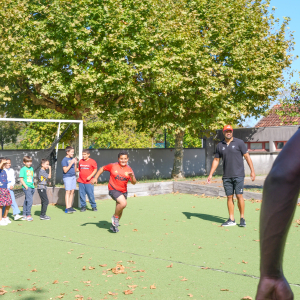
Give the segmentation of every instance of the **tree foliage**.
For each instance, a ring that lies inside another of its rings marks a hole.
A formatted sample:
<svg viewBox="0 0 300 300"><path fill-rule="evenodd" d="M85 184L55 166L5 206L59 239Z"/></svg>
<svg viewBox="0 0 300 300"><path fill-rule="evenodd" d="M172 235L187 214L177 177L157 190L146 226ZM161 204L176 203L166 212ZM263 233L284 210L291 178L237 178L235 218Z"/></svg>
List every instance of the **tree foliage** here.
<svg viewBox="0 0 300 300"><path fill-rule="evenodd" d="M15 107L21 110L25 102L28 107L47 107L74 118L84 118L97 113L102 121L116 112L125 112L118 115L121 123L129 119L136 120L138 129L144 131L149 128L166 129L178 133L176 145L182 146L184 133L196 134L201 130L213 130L221 127L225 123L235 123L238 119L249 116L257 116L267 109L270 102L276 97L284 79L282 71L288 69L292 62L293 38L287 31L288 18L281 25L268 10L270 0L169 0L165 1L153 0L82 0L78 1L60 0L2 0L0 10L0 98L5 107Z"/></svg>
<svg viewBox="0 0 300 300"><path fill-rule="evenodd" d="M4 150L4 145L17 142L17 138L21 128L20 124L19 124L15 122L5 122L1 121L0 124L0 141L1 149Z"/></svg>

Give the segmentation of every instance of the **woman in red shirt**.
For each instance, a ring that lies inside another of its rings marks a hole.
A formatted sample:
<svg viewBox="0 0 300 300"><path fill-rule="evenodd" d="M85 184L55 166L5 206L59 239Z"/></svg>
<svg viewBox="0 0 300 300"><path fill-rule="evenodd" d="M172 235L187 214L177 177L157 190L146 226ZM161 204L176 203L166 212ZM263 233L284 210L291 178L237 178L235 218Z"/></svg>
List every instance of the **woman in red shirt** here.
<svg viewBox="0 0 300 300"><path fill-rule="evenodd" d="M127 165L128 161L128 152L121 151L118 155L118 162L109 164L100 168L93 179L91 181L93 184L97 182L99 176L105 171L110 172L110 177L108 187L109 191L109 195L116 201L116 205L115 214L111 217L112 222L112 226L110 229L114 232L118 232L119 221L122 215L124 209L127 205L127 184L129 179L133 185L137 182L132 169Z"/></svg>

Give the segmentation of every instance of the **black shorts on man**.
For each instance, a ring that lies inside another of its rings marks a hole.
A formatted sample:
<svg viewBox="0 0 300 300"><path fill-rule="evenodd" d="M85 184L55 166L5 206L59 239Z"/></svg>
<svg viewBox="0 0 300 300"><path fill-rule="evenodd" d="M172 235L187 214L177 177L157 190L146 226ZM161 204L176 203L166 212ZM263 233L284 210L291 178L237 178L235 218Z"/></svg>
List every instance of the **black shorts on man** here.
<svg viewBox="0 0 300 300"><path fill-rule="evenodd" d="M223 178L223 184L226 196L234 195L234 194L238 195L243 194L244 186L244 177L236 177L232 178Z"/></svg>
<svg viewBox="0 0 300 300"><path fill-rule="evenodd" d="M124 196L127 201L127 192L123 193L117 190L109 190L109 194L113 200L117 201L117 198L121 196L122 195Z"/></svg>

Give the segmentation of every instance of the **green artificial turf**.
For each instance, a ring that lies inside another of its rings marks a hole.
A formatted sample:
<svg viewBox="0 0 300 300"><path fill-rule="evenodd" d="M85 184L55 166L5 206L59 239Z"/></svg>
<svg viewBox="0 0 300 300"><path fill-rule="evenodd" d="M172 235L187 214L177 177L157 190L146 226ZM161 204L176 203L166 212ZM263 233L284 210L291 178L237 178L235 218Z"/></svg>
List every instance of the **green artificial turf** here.
<svg viewBox="0 0 300 300"><path fill-rule="evenodd" d="M97 201L98 213L90 210L83 213L65 214L63 207L49 206L47 214L52 217L51 221L39 221L40 206L33 206L34 222L18 221L0 228L2 261L0 284L7 292L2 299L60 299L75 299L79 295L86 299L185 299L193 295L192 299L240 299L248 295L254 299L258 282L259 270L259 228L258 224L260 203L246 201L246 228L234 227L224 228L219 225L227 219L226 199L208 198L182 194L170 194L155 196L129 198L127 207L121 220L120 232L116 234L109 232L110 220L114 210L114 201L110 200ZM290 283L297 284L300 273L298 266L299 226L294 222L287 242L284 263L285 274ZM125 267L126 274L114 274L110 269L116 267L118 262ZM300 299L300 286L291 285L296 299ZM133 294L125 295L124 290L133 290ZM294 218L299 218L299 207ZM149 289L153 283L157 289ZM235 219L239 219L238 210Z"/></svg>

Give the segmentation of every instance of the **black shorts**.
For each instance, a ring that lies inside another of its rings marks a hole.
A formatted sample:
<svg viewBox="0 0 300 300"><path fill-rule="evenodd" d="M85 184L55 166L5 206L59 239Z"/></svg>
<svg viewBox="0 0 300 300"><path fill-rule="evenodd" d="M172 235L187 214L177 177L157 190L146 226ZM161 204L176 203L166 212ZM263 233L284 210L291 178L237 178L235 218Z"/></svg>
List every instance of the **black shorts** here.
<svg viewBox="0 0 300 300"><path fill-rule="evenodd" d="M117 198L121 196L121 195L125 195L124 196L127 201L127 192L123 193L117 190L109 190L109 194L113 200L117 201Z"/></svg>
<svg viewBox="0 0 300 300"><path fill-rule="evenodd" d="M236 195L243 194L244 186L244 177L235 177L231 178L223 178L223 184L226 196L228 196L236 194Z"/></svg>

